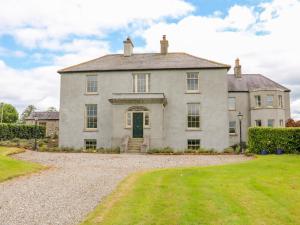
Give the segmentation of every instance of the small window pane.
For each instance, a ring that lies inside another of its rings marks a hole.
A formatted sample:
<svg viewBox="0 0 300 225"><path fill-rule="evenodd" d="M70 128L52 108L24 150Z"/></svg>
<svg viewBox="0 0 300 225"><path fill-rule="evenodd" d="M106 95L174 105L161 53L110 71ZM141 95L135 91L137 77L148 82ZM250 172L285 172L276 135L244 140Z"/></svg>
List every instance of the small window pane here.
<svg viewBox="0 0 300 225"><path fill-rule="evenodd" d="M229 110L236 110L236 98L234 97L230 97L228 98Z"/></svg>
<svg viewBox="0 0 300 225"><path fill-rule="evenodd" d="M188 128L200 128L200 104L198 103L189 103L188 106Z"/></svg>
<svg viewBox="0 0 300 225"><path fill-rule="evenodd" d="M268 119L268 127L274 127L274 120L272 119Z"/></svg>
<svg viewBox="0 0 300 225"><path fill-rule="evenodd" d="M86 105L86 128L97 128L97 105L95 104L90 104Z"/></svg>
<svg viewBox="0 0 300 225"><path fill-rule="evenodd" d="M188 149L200 149L200 139L188 139Z"/></svg>
<svg viewBox="0 0 300 225"><path fill-rule="evenodd" d="M147 127L149 127L150 123L149 116L149 112L145 112L144 126L145 125Z"/></svg>
<svg viewBox="0 0 300 225"><path fill-rule="evenodd" d="M283 120L280 120L280 126L283 127L284 125L284 124Z"/></svg>
<svg viewBox="0 0 300 225"><path fill-rule="evenodd" d="M236 121L230 121L229 124L229 133L236 133Z"/></svg>
<svg viewBox="0 0 300 225"><path fill-rule="evenodd" d="M97 143L96 139L85 139L85 149L88 150L95 150L97 147Z"/></svg>
<svg viewBox="0 0 300 225"><path fill-rule="evenodd" d="M132 113L131 112L127 112L126 115L126 127L130 128L132 125Z"/></svg>
<svg viewBox="0 0 300 225"><path fill-rule="evenodd" d="M87 92L90 93L96 93L97 91L97 76L93 75L89 75L88 77L87 75Z"/></svg>
<svg viewBox="0 0 300 225"><path fill-rule="evenodd" d="M268 107L269 105L269 107L273 106L273 100L274 96L272 95L267 95L266 103Z"/></svg>
<svg viewBox="0 0 300 225"><path fill-rule="evenodd" d="M283 106L282 95L279 95L278 98L278 102L279 108L282 108Z"/></svg>
<svg viewBox="0 0 300 225"><path fill-rule="evenodd" d="M198 73L187 73L187 90L190 91L198 91L199 89L199 78Z"/></svg>
<svg viewBox="0 0 300 225"><path fill-rule="evenodd" d="M261 107L261 96L257 95L256 97L255 95L255 103L256 107Z"/></svg>

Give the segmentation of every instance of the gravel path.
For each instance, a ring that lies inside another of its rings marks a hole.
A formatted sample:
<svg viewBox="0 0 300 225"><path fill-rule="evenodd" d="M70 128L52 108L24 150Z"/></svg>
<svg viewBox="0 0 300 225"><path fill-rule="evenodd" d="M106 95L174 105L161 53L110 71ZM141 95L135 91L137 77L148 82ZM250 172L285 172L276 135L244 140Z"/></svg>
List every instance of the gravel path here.
<svg viewBox="0 0 300 225"><path fill-rule="evenodd" d="M16 178L12 180L0 183L0 225L72 225L78 224L99 202L102 198L110 193L122 179L132 172L145 169L171 167L212 165L230 163L250 159L242 156L169 156L147 155L132 155L128 154L114 155L89 154L81 153L40 153L29 151L16 155L15 158L32 161L51 166L52 168L43 172L27 176Z"/></svg>

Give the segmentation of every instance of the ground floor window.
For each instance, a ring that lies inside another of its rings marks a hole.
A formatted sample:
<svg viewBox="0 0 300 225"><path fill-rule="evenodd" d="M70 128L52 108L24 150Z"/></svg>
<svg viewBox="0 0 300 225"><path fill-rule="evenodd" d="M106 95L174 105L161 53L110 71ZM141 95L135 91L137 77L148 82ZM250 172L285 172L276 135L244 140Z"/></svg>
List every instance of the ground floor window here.
<svg viewBox="0 0 300 225"><path fill-rule="evenodd" d="M229 133L231 134L235 134L236 132L236 121L230 121L229 124Z"/></svg>
<svg viewBox="0 0 300 225"><path fill-rule="evenodd" d="M274 127L274 120L272 119L268 119L268 127Z"/></svg>
<svg viewBox="0 0 300 225"><path fill-rule="evenodd" d="M279 120L281 121L279 122L281 127L285 126L284 125L284 124L283 120Z"/></svg>
<svg viewBox="0 0 300 225"><path fill-rule="evenodd" d="M200 139L188 139L187 141L188 149L199 149L200 147Z"/></svg>
<svg viewBox="0 0 300 225"><path fill-rule="evenodd" d="M88 150L95 150L97 147L97 140L95 139L87 139L83 140L85 141L85 149Z"/></svg>
<svg viewBox="0 0 300 225"><path fill-rule="evenodd" d="M187 127L191 129L199 129L200 127L200 104L198 103L188 103L188 108L187 123Z"/></svg>
<svg viewBox="0 0 300 225"><path fill-rule="evenodd" d="M260 127L262 126L262 124L261 120L255 120L255 126Z"/></svg>

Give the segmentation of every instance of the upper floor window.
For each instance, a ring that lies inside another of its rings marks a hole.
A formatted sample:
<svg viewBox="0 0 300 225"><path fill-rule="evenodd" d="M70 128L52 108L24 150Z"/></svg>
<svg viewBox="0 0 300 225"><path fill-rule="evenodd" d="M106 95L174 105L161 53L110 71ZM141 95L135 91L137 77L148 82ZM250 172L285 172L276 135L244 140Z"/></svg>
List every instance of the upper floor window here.
<svg viewBox="0 0 300 225"><path fill-rule="evenodd" d="M235 134L236 132L236 121L230 121L229 124L229 133L231 134Z"/></svg>
<svg viewBox="0 0 300 225"><path fill-rule="evenodd" d="M272 95L267 95L266 102L266 106L269 107L273 107L274 96Z"/></svg>
<svg viewBox="0 0 300 225"><path fill-rule="evenodd" d="M145 93L149 92L149 85L150 87L149 80L149 74L145 73L140 73L138 74L133 74L133 91L136 93Z"/></svg>
<svg viewBox="0 0 300 225"><path fill-rule="evenodd" d="M236 98L234 97L229 97L228 100L228 106L229 110L236 110Z"/></svg>
<svg viewBox="0 0 300 225"><path fill-rule="evenodd" d="M268 127L274 127L274 119L268 119L267 123L268 121Z"/></svg>
<svg viewBox="0 0 300 225"><path fill-rule="evenodd" d="M261 96L260 95L256 95L255 98L255 107L261 107Z"/></svg>
<svg viewBox="0 0 300 225"><path fill-rule="evenodd" d="M283 108L283 100L282 95L278 95L278 104L279 108Z"/></svg>
<svg viewBox="0 0 300 225"><path fill-rule="evenodd" d="M255 120L255 126L260 127L262 126L262 121L260 120Z"/></svg>
<svg viewBox="0 0 300 225"><path fill-rule="evenodd" d="M97 93L98 89L98 87L97 76L95 75L87 75L86 78L86 92L89 93Z"/></svg>
<svg viewBox="0 0 300 225"><path fill-rule="evenodd" d="M200 127L200 104L198 103L188 103L188 111L187 122L188 128L197 129L201 128Z"/></svg>
<svg viewBox="0 0 300 225"><path fill-rule="evenodd" d="M97 127L97 105L95 104L87 104L86 107L86 128L89 129L96 129Z"/></svg>
<svg viewBox="0 0 300 225"><path fill-rule="evenodd" d="M187 75L187 92L199 92L199 74L196 72L188 72Z"/></svg>

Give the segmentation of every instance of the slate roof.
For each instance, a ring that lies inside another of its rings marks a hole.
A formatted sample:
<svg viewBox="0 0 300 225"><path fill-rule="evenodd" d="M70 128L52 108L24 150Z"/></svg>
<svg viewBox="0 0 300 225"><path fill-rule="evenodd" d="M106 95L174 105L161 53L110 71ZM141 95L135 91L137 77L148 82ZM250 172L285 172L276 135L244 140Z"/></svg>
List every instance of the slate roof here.
<svg viewBox="0 0 300 225"><path fill-rule="evenodd" d="M259 89L278 89L289 92L290 90L287 88L260 74L242 74L242 78L236 78L235 75L231 74L229 75L228 76L228 91L231 92L248 92L252 90Z"/></svg>
<svg viewBox="0 0 300 225"><path fill-rule="evenodd" d="M38 117L38 120L59 120L59 112L33 112L30 116L25 119L28 120L34 120L34 117Z"/></svg>
<svg viewBox="0 0 300 225"><path fill-rule="evenodd" d="M160 53L145 53L141 54L135 54L126 57L122 54L112 54L103 56L99 58L76 65L62 69L58 71L59 73L78 72L114 71L141 70L150 70L173 69L192 69L201 68L205 69L218 68L224 68L229 69L230 65L223 64L205 59L190 55L186 53L169 53L165 55Z"/></svg>

